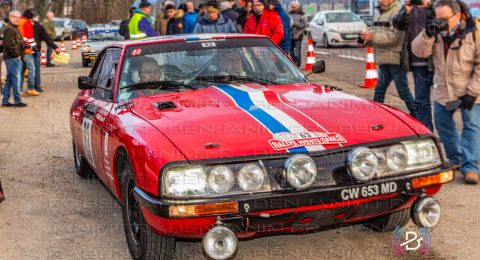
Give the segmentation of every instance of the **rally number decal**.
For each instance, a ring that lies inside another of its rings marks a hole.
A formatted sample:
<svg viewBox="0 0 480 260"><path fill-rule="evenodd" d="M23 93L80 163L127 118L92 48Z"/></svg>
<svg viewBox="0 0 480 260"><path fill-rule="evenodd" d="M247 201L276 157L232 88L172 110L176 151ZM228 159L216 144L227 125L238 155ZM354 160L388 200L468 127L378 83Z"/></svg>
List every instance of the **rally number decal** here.
<svg viewBox="0 0 480 260"><path fill-rule="evenodd" d="M82 124L82 133L83 145L86 155L88 162L93 166L91 167L95 167L94 159L92 149L91 135L92 131L92 127L93 123L91 119L86 117L84 117Z"/></svg>

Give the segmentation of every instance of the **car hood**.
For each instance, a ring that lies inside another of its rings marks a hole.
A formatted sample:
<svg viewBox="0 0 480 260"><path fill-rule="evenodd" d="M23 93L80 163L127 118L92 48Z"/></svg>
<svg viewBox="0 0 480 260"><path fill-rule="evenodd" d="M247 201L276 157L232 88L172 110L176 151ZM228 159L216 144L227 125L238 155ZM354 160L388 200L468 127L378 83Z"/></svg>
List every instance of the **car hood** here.
<svg viewBox="0 0 480 260"><path fill-rule="evenodd" d="M255 84L239 85L220 84L203 89L135 98L130 106L132 112L147 121L168 137L189 160L279 153L314 152L363 143L416 135L415 128L424 130L418 122L403 114L360 98L314 84L305 84L262 86Z"/></svg>
<svg viewBox="0 0 480 260"><path fill-rule="evenodd" d="M335 30L336 32L343 33L360 33L366 26L364 22L360 21L361 22L341 23L329 23L327 28Z"/></svg>

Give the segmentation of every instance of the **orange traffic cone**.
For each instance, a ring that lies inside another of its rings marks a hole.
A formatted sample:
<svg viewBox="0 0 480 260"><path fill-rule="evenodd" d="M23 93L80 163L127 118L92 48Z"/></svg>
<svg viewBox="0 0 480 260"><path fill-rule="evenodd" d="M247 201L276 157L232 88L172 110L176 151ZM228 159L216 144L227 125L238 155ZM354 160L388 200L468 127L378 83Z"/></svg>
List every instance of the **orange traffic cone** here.
<svg viewBox="0 0 480 260"><path fill-rule="evenodd" d="M47 64L46 55L44 50L42 50L41 53L41 65L45 65Z"/></svg>
<svg viewBox="0 0 480 260"><path fill-rule="evenodd" d="M378 80L378 75L375 62L374 60L373 49L372 47L368 47L367 50L366 72L365 81L364 79L364 84L359 87L364 88L375 88L377 84Z"/></svg>
<svg viewBox="0 0 480 260"><path fill-rule="evenodd" d="M77 50L77 40L76 39L72 41L72 49L70 50Z"/></svg>
<svg viewBox="0 0 480 260"><path fill-rule="evenodd" d="M309 33L308 38L308 44L307 59L306 64L304 70L312 70L313 65L316 61L314 49L313 41Z"/></svg>
<svg viewBox="0 0 480 260"><path fill-rule="evenodd" d="M82 37L82 43L83 43L87 41L87 37L86 34L83 34Z"/></svg>
<svg viewBox="0 0 480 260"><path fill-rule="evenodd" d="M66 52L65 46L63 41L62 40L61 45L60 51L62 52Z"/></svg>

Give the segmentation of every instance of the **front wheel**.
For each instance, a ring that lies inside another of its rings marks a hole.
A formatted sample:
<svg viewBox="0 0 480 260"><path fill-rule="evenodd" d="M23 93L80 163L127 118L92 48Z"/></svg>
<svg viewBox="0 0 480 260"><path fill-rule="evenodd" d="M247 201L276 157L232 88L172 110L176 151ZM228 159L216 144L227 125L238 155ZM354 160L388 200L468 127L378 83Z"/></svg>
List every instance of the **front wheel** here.
<svg viewBox="0 0 480 260"><path fill-rule="evenodd" d="M130 162L127 161L122 171L121 186L123 202L122 213L125 233L130 253L133 259L138 260L167 260L172 258L175 248L175 238L160 236L153 231L146 222L139 206L134 197L134 192L135 182L133 176L133 171Z"/></svg>
<svg viewBox="0 0 480 260"><path fill-rule="evenodd" d="M401 227L405 226L408 222L410 218L410 208L409 208L394 212L393 213L368 220L363 225L374 231L381 232L386 232L395 230L397 227Z"/></svg>
<svg viewBox="0 0 480 260"><path fill-rule="evenodd" d="M323 45L326 49L327 48L331 47L330 42L329 44L328 36L325 34L323 37Z"/></svg>

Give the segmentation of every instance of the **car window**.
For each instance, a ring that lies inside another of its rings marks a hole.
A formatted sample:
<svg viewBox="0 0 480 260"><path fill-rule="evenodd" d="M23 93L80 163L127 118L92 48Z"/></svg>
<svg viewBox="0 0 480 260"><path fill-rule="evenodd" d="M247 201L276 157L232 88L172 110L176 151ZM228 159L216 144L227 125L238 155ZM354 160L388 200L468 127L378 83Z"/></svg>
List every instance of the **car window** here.
<svg viewBox="0 0 480 260"><path fill-rule="evenodd" d="M252 39L253 38L231 40L219 39L211 42L205 41L193 41L182 44L175 42L132 47L126 50L126 57L123 63L119 85L118 98L119 102L140 96L160 94L169 91L161 88L146 91L142 90L138 91L129 87L145 82L166 81L175 81L198 88L209 87L204 84L210 79L230 77L243 78L249 78L248 82L256 82L281 85L307 82L303 75L281 50L268 40L264 38ZM189 88L179 88L178 91L185 91Z"/></svg>
<svg viewBox="0 0 480 260"><path fill-rule="evenodd" d="M326 15L326 19L328 23L340 23L353 22L357 22L361 21L361 20L358 16L351 12L336 12L332 13L327 13Z"/></svg>
<svg viewBox="0 0 480 260"><path fill-rule="evenodd" d="M117 68L119 62L121 51L120 49L112 48L106 51L99 62L98 67L93 76L96 81L97 86L94 91L92 96L99 99L109 100L113 100L113 88L115 83L115 79Z"/></svg>

